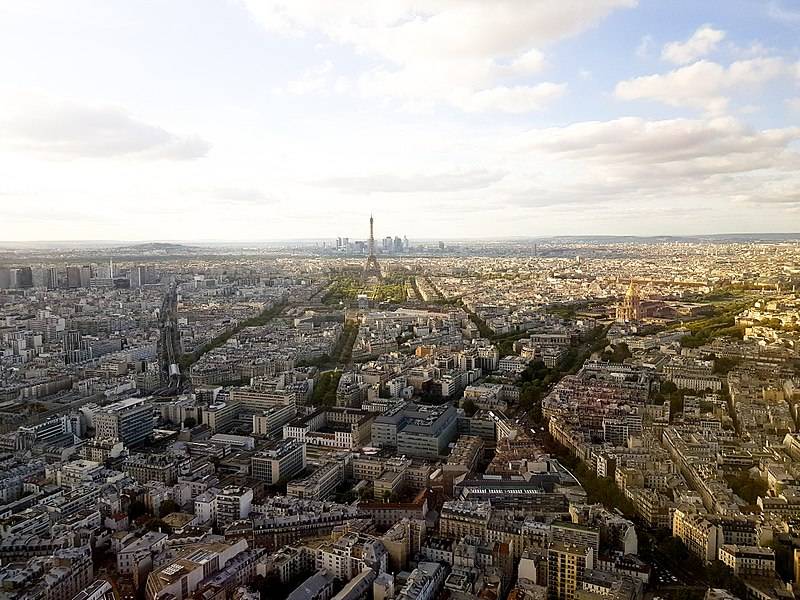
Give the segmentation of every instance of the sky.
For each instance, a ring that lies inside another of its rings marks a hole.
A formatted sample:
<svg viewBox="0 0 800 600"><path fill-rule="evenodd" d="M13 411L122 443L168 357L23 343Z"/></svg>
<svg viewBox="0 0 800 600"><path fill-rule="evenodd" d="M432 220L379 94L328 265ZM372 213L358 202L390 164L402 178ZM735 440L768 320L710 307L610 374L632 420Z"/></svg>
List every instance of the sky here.
<svg viewBox="0 0 800 600"><path fill-rule="evenodd" d="M368 236L368 215L374 212L376 236L447 239L599 234L646 235L800 231L800 0L135 0L0 0L0 240L205 240L248 241Z"/></svg>

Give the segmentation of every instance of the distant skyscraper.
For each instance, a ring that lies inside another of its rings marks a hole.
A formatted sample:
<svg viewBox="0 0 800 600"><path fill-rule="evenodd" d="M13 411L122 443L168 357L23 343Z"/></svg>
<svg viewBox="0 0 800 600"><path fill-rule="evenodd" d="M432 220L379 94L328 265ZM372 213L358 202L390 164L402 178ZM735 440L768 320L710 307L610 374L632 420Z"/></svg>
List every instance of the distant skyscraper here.
<svg viewBox="0 0 800 600"><path fill-rule="evenodd" d="M0 289L7 289L11 288L11 270L7 268L0 268Z"/></svg>
<svg viewBox="0 0 800 600"><path fill-rule="evenodd" d="M80 269L80 287L84 288L88 288L90 284L91 274L92 276L92 270L90 266L82 266Z"/></svg>
<svg viewBox="0 0 800 600"><path fill-rule="evenodd" d="M73 289L81 287L81 271L80 267L74 266L68 266L66 270L67 280L67 288Z"/></svg>
<svg viewBox="0 0 800 600"><path fill-rule="evenodd" d="M63 343L66 364L71 364L76 362L80 362L81 334L78 330L69 330L65 332Z"/></svg>
<svg viewBox="0 0 800 600"><path fill-rule="evenodd" d="M395 253L402 253L404 249L403 241L399 236L394 238L393 244Z"/></svg>
<svg viewBox="0 0 800 600"><path fill-rule="evenodd" d="M133 268L131 272L130 283L131 281L131 287L142 287L148 283L147 271L146 266L140 265Z"/></svg>
<svg viewBox="0 0 800 600"><path fill-rule="evenodd" d="M13 288L22 289L33 287L33 275L31 267L21 267L16 269L12 269L12 279L11 283Z"/></svg>
<svg viewBox="0 0 800 600"><path fill-rule="evenodd" d="M55 267L51 267L46 269L44 280L45 279L44 284L47 289L57 289L59 281L58 278L58 272Z"/></svg>
<svg viewBox="0 0 800 600"><path fill-rule="evenodd" d="M46 287L45 282L46 273L46 269L41 268L37 268L32 270L33 280L33 284L34 288L40 289Z"/></svg>

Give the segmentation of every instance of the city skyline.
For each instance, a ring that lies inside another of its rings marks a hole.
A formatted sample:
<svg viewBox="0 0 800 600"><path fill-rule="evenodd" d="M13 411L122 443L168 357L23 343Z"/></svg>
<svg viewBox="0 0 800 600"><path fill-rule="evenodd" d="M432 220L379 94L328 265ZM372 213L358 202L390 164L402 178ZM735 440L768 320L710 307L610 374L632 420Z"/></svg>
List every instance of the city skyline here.
<svg viewBox="0 0 800 600"><path fill-rule="evenodd" d="M376 212L376 238L404 233L417 239L499 239L581 235L683 235L798 231L800 191L800 64L796 42L800 13L790 2L738 0L711 4L625 0L549 2L459 2L327 3L307 1L175 2L162 6L83 0L77 4L0 2L0 159L5 167L0 190L1 240L250 241L332 239L344 233L362 238L364 215Z"/></svg>

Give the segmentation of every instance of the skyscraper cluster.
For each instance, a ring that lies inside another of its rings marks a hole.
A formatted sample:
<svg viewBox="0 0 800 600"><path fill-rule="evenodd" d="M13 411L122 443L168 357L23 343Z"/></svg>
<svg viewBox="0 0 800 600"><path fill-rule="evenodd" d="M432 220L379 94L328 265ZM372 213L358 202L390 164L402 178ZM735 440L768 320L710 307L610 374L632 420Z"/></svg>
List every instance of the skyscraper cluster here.
<svg viewBox="0 0 800 600"><path fill-rule="evenodd" d="M381 240L380 244L376 243L375 251L382 254L401 254L409 252L410 248L410 244L407 237L391 236L386 236ZM368 240L352 240L348 237L336 237L335 252L347 255L354 255L367 254L369 250L369 245Z"/></svg>
<svg viewBox="0 0 800 600"><path fill-rule="evenodd" d="M29 267L31 266L0 267L0 289L24 289L37 288L53 290L58 289L78 289L94 287L140 288L146 285L158 283L158 277L154 265L137 265L116 273L111 261L106 265L89 264L79 265L68 265L64 267L49 266Z"/></svg>

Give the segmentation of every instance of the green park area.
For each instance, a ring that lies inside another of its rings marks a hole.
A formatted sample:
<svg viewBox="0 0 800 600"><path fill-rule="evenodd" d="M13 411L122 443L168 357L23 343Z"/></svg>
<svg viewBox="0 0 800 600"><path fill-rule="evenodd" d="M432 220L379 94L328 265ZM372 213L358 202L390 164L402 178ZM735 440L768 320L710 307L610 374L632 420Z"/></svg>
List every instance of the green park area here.
<svg viewBox="0 0 800 600"><path fill-rule="evenodd" d="M336 406L336 393L342 372L338 371L328 371L321 374L319 381L315 386L313 391L312 402L314 406Z"/></svg>
<svg viewBox="0 0 800 600"><path fill-rule="evenodd" d="M691 302L702 302L711 304L711 314L702 318L674 325L670 328L685 328L690 332L680 340L681 346L689 348L695 348L706 344L715 338L728 336L741 339L743 335L743 329L735 324L735 318L738 313L751 306L758 297L758 290L737 286L725 286L706 294L689 295L684 299Z"/></svg>
<svg viewBox="0 0 800 600"><path fill-rule="evenodd" d="M401 303L406 300L405 276L399 275L388 275L376 283L365 283L359 277L348 275L341 275L333 279L323 298L324 304L337 304L342 303L347 304L355 301L359 294L366 294L371 301L377 303L384 302Z"/></svg>

